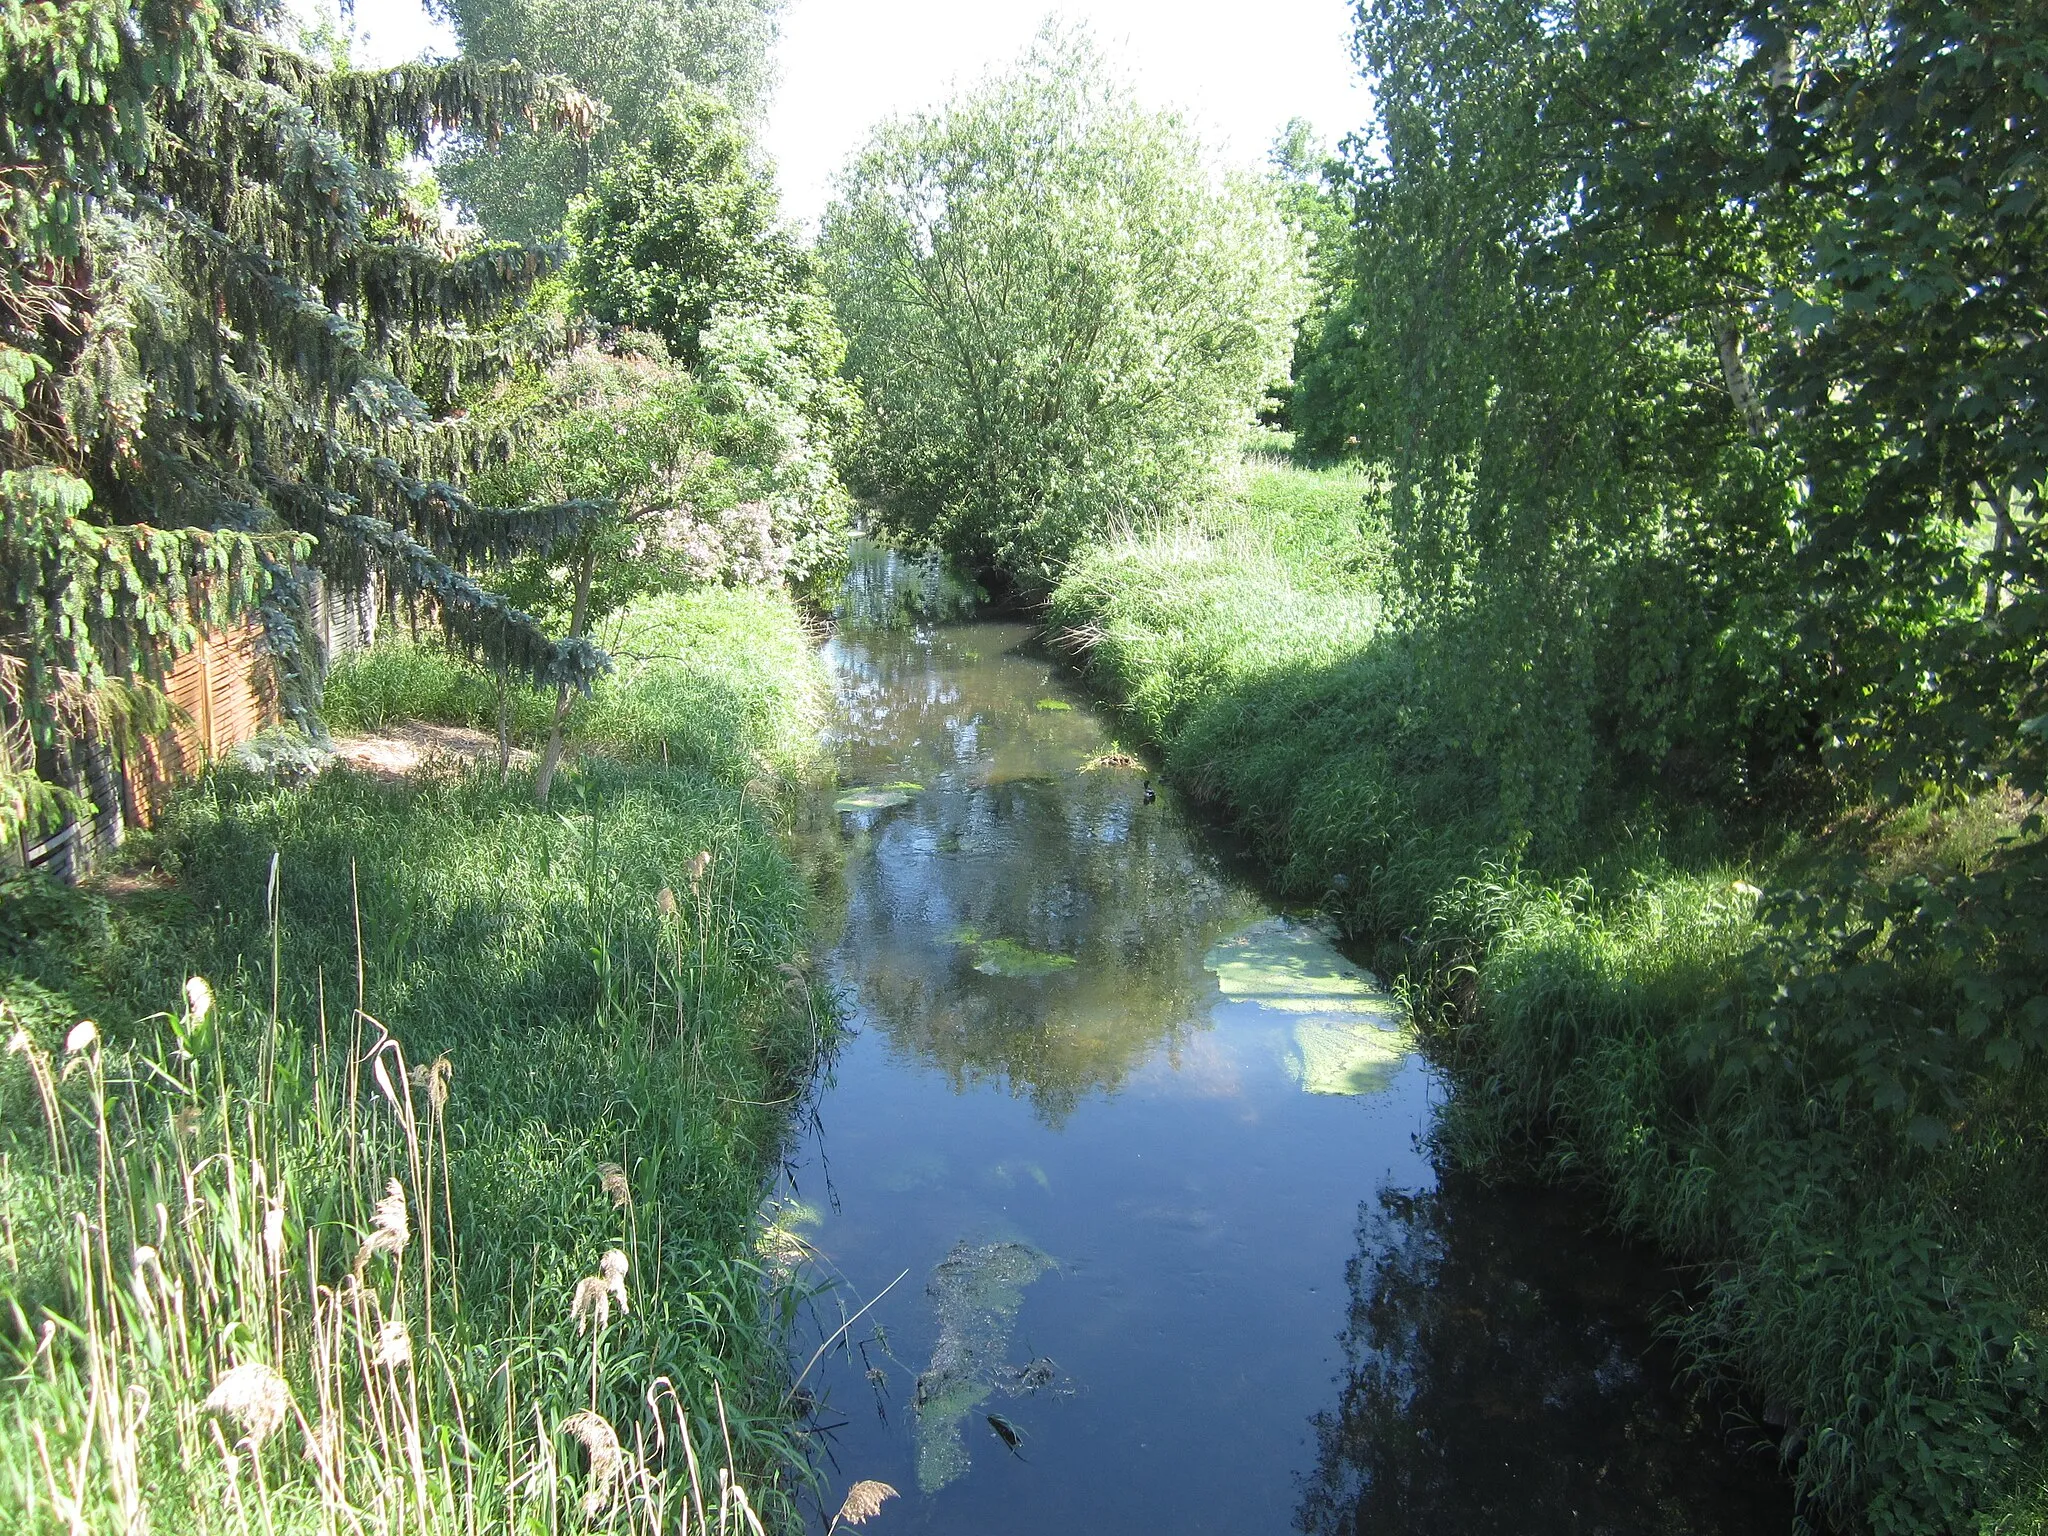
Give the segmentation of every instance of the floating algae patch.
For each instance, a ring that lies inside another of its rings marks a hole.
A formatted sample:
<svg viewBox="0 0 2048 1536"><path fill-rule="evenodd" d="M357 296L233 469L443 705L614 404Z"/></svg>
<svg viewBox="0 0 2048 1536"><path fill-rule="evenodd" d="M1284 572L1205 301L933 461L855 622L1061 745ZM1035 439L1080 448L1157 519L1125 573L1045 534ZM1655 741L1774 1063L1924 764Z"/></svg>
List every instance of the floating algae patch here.
<svg viewBox="0 0 2048 1536"><path fill-rule="evenodd" d="M1326 1094L1365 1094L1385 1089L1410 1051L1402 1010L1369 973L1341 955L1315 928L1275 917L1217 943L1205 958L1226 998L1294 1016L1288 1066L1305 1091Z"/></svg>
<svg viewBox="0 0 2048 1536"><path fill-rule="evenodd" d="M1034 707L1041 712L1069 712L1074 708L1071 703L1055 698L1048 697L1037 700Z"/></svg>
<svg viewBox="0 0 2048 1536"><path fill-rule="evenodd" d="M961 928L952 935L952 943L974 951L973 970L985 975L1007 977L1033 977L1070 969L1075 963L1073 958L1053 953L1033 950L1007 938L984 938L973 928Z"/></svg>
<svg viewBox="0 0 2048 1536"><path fill-rule="evenodd" d="M915 782L901 781L895 783L858 787L842 794L835 800L835 810L843 812L890 809L907 803L916 794L922 792L923 786Z"/></svg>
<svg viewBox="0 0 2048 1536"><path fill-rule="evenodd" d="M763 1223L757 1235L755 1245L757 1256L772 1275L785 1276L791 1273L812 1255L813 1249L803 1229L819 1226L822 1218L817 1210L798 1200L790 1199L770 1203L761 1213Z"/></svg>
<svg viewBox="0 0 2048 1536"><path fill-rule="evenodd" d="M1371 1024L1305 1020L1294 1027L1294 1050L1287 1064L1305 1091L1318 1094L1359 1095L1384 1091L1410 1053L1405 1036Z"/></svg>
<svg viewBox="0 0 2048 1536"><path fill-rule="evenodd" d="M925 1289L939 1327L930 1365L916 1380L918 1478L923 1492L934 1493L969 1470L969 1457L963 1431L970 1414L996 1390L1015 1391L1024 1374L1006 1363L1010 1332L1027 1286L1053 1265L1052 1259L1026 1244L1010 1241L976 1245L962 1240L934 1270Z"/></svg>

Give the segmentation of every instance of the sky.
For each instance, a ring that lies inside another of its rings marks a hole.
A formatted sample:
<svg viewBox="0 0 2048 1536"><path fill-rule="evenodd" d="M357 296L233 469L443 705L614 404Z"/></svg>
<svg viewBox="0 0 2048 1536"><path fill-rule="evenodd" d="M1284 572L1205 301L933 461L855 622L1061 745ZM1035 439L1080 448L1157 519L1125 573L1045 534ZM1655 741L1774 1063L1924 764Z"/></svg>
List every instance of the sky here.
<svg viewBox="0 0 2048 1536"><path fill-rule="evenodd" d="M794 0L784 15L777 55L779 82L762 137L777 166L786 212L811 229L830 197L832 178L882 118L937 107L956 89L1017 58L1048 14L1088 25L1099 43L1129 71L1147 104L1181 110L1220 157L1244 165L1261 165L1277 132L1290 117L1305 117L1331 145L1364 122L1370 100L1350 61L1351 0L1000 0ZM418 0L355 0L353 59L372 67L454 47L448 29L429 19Z"/></svg>

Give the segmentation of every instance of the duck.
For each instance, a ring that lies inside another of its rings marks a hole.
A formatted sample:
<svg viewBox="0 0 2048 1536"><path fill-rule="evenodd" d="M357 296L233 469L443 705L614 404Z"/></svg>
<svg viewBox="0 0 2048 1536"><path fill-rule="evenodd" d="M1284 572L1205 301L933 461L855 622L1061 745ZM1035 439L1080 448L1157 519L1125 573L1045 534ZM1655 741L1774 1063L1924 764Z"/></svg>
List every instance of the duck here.
<svg viewBox="0 0 2048 1536"><path fill-rule="evenodd" d="M1156 801L1156 792L1149 778L1143 781L1142 792L1143 803L1149 805Z"/></svg>

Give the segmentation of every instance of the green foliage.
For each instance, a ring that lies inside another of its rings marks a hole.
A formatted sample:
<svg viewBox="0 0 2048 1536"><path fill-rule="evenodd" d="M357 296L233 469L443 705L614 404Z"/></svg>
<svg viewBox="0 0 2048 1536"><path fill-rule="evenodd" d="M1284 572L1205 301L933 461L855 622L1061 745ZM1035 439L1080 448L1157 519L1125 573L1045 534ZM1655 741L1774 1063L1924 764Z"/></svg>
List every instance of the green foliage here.
<svg viewBox="0 0 2048 1536"><path fill-rule="evenodd" d="M272 1365L312 1424L346 1424L342 1498L368 1526L450 1531L496 1523L542 1528L591 1484L556 1426L594 1406L629 1444L664 1390L679 1393L709 1470L727 1462L719 1425L730 1425L734 1465L769 1518L786 1518L800 1462L778 1400L786 1369L752 1251L759 1202L789 1122L778 1104L808 1077L820 1036L816 1000L776 967L803 965L808 892L777 844L774 797L755 784L761 744L791 742L806 726L776 715L822 683L792 610L721 595L693 628L650 613L642 639L734 644L686 675L706 732L736 733L690 761L586 759L569 770L553 811L484 773L387 785L337 769L296 790L222 770L181 796L146 852L157 874L103 895L20 881L0 896L0 986L13 1028L47 1050L83 1015L98 1019L121 1171L97 1205L89 1181L53 1177L24 1047L0 1057L0 1169L11 1257L0 1282L0 1346L14 1361L0 1416L0 1490L30 1530L63 1523L47 1465L84 1468L82 1530L123 1530L121 1450L136 1450L130 1476L158 1527L242 1531L254 1517L250 1466L220 1452L199 1403L229 1364ZM325 1529L338 1511L322 1494L320 1446L289 1419L260 1457L268 1515L280 1531ZM401 1181L412 1222L403 1260L372 1259L362 1311L336 1305L389 1178ZM185 1285L190 1315L118 1323L141 1242ZM630 1309L579 1330L569 1298L611 1247L628 1253ZM93 1114L77 1069L60 1086L78 1167L93 1168ZM205 1269L211 1291L180 1266L192 1234L245 1245L254 1262ZM211 1020L158 1012L196 971L214 983ZM675 1500L665 1521L622 1488L610 1514L622 1530L677 1529ZM411 1369L373 1367L385 1318L410 1326ZM687 1484L674 1417L648 1472ZM74 1221L107 1249L111 1270L78 1275ZM265 1250L251 1182L284 1215L280 1248ZM42 1307L75 1323L33 1367ZM304 1328L316 1281L330 1337ZM452 1466L435 1453L443 1435L467 1453ZM423 1462L407 1465L406 1433L418 1433ZM166 1200L172 1231L161 1230L150 1200ZM109 1401L127 1404L110 1436Z"/></svg>
<svg viewBox="0 0 2048 1536"><path fill-rule="evenodd" d="M1572 847L1612 786L1656 783L1731 817L1800 819L1875 793L1891 802L2048 785L2042 576L2034 528L2047 460L2039 421L2042 209L2024 181L2041 157L2040 73L2048 27L2037 14L1899 2L1874 18L1838 4L1622 5L1553 18L1516 0L1387 0L1362 14L1360 44L1380 113L1347 170L1356 223L1350 271L1325 291L1326 318L1293 404L1304 446L1384 466L1401 601L1429 633L1430 699L1500 777L1504 821L1541 855ZM2023 837L1973 875L1877 882L1851 867L1810 869L1767 913L1795 1007L1831 1015L1829 1092L1853 1093L1913 1138L1939 1138L1982 1093L2048 1051L2048 955L2038 951L2047 850ZM1900 1017L1875 1006L1902 970L1929 977L1920 1008Z"/></svg>
<svg viewBox="0 0 2048 1536"><path fill-rule="evenodd" d="M303 712L317 691L317 657L302 632L306 561L346 582L378 567L399 590L429 595L449 632L502 667L581 688L603 665L588 644L560 642L474 578L476 570L572 531L591 509L573 502L503 511L475 504L457 483L487 450L429 403L448 382L502 363L473 333L559 258L545 251L450 244L395 167L452 124L487 132L515 120L586 134L595 109L563 84L505 64L414 65L370 75L320 66L282 45L268 11L198 0L165 6L11 5L0 14L7 44L0 122L10 234L0 315L0 569L0 647L23 664L17 700L45 763L65 726L113 718L95 703L110 681L147 682L202 630L259 610L292 707ZM34 808L35 794L8 789L0 805Z"/></svg>
<svg viewBox="0 0 2048 1536"><path fill-rule="evenodd" d="M594 632L615 663L588 697L573 701L565 726L572 745L618 756L693 765L737 785L757 775L799 780L814 772L824 701L813 652L794 604L785 592L711 587L635 600L600 624ZM496 721L497 682L486 668L442 645L395 639L341 659L330 674L323 704L325 723L337 733L375 732L409 720L490 729ZM537 689L515 686L510 697L511 740L536 747L548 737L553 701Z"/></svg>
<svg viewBox="0 0 2048 1536"><path fill-rule="evenodd" d="M502 136L476 136L459 143L440 159L440 176L448 190L497 237L533 241L555 238L572 202L616 156L659 138L676 104L714 95L750 119L765 103L771 79L770 53L783 0L493 0L436 0L435 9L453 22L466 57L516 59L569 80L610 108L610 122L587 144L544 128L519 128Z"/></svg>
<svg viewBox="0 0 2048 1536"><path fill-rule="evenodd" d="M682 554L694 577L800 581L836 559L850 507L835 466L835 451L857 429L857 400L839 375L846 351L809 259L779 222L775 189L750 161L744 133L730 109L699 93L670 102L648 142L622 151L576 208L571 222L578 252L569 274L576 301L603 324L654 334L699 383L699 417L689 447L706 461L680 499L697 517ZM720 550L764 509L773 550L721 556Z"/></svg>
<svg viewBox="0 0 2048 1536"><path fill-rule="evenodd" d="M703 361L702 333L720 308L787 315L814 286L807 258L781 220L774 186L754 165L744 125L726 104L699 91L672 98L653 122L647 141L622 147L596 178L594 190L575 205L569 223L578 250L571 274L581 306L603 324L653 332L690 368Z"/></svg>
<svg viewBox="0 0 2048 1536"><path fill-rule="evenodd" d="M1185 502L1211 480L1218 454L1281 372L1286 333L1296 307L1298 251L1266 185L1212 172L1179 119L1144 112L1083 36L1046 32L1017 68L961 96L938 114L885 124L847 172L842 197L827 213L819 251L849 345L847 369L864 391L871 413L856 479L892 532L914 544L939 543L973 570L1046 589L1077 542L1114 521Z"/></svg>

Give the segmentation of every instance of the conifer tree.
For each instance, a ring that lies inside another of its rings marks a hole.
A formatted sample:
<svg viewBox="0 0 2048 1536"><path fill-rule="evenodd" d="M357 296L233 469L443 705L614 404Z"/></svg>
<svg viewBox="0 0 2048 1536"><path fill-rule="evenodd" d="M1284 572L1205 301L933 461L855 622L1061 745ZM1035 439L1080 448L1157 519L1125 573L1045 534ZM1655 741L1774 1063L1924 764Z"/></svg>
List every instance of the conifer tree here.
<svg viewBox="0 0 2048 1536"><path fill-rule="evenodd" d="M562 261L560 250L460 243L410 192L401 164L454 128L485 137L513 126L589 135L602 111L571 87L518 66L468 60L367 72L321 66L284 44L274 11L245 0L0 0L0 189L6 234L0 264L0 670L13 746L0 768L0 837L83 808L50 774L66 737L120 738L165 723L166 706L149 681L205 630L259 612L288 706L302 716L316 696L319 658L302 624L307 578L315 568L346 584L377 570L400 592L423 595L454 642L539 684L587 687L605 660L586 640L561 641L476 578L489 565L572 534L596 506L480 507L460 488L467 473L509 450L443 413L464 381L508 363L504 344L479 327Z"/></svg>

